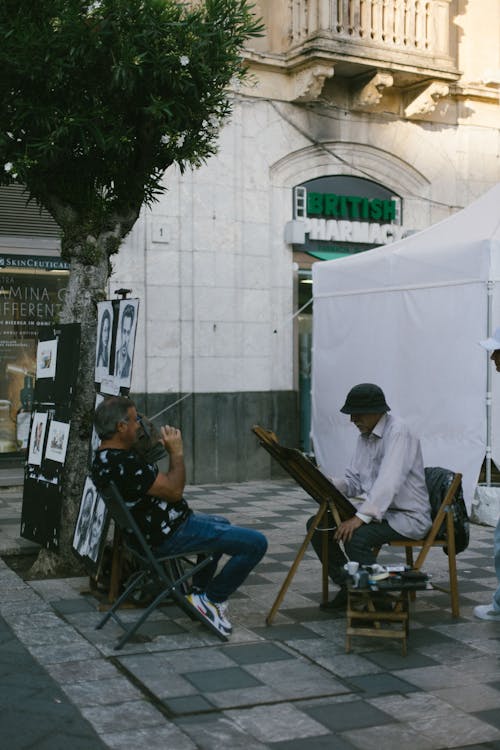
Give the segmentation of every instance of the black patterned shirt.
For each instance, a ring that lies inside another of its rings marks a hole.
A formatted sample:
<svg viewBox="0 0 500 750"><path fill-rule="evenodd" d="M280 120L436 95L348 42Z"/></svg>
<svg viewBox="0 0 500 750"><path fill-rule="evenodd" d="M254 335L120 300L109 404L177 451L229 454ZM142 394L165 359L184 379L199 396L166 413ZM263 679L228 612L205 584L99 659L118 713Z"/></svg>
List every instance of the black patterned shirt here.
<svg viewBox="0 0 500 750"><path fill-rule="evenodd" d="M147 463L133 450L108 448L96 451L92 467L92 477L97 489L104 488L111 480L115 483L146 539L153 548L157 547L182 524L191 512L185 499L174 503L146 494L158 475L158 466Z"/></svg>

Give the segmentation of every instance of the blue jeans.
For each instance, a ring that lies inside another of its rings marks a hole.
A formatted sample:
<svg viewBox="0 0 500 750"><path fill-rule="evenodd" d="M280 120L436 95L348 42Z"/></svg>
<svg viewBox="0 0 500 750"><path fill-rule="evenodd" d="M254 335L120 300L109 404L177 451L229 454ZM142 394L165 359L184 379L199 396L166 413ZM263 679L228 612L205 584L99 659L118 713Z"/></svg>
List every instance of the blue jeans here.
<svg viewBox="0 0 500 750"><path fill-rule="evenodd" d="M229 521L221 516L196 513L192 513L181 526L158 547L154 551L156 555L171 555L198 550L202 550L213 554L213 562L208 565L193 578L193 585L201 589L213 602L223 602L239 587L262 558L267 550L267 541L265 536L258 531L231 525ZM216 576L216 571L218 563L223 554L231 557Z"/></svg>
<svg viewBox="0 0 500 750"><path fill-rule="evenodd" d="M500 611L500 517L495 528L494 539L494 561L496 576L499 584L493 598L493 609L496 611Z"/></svg>

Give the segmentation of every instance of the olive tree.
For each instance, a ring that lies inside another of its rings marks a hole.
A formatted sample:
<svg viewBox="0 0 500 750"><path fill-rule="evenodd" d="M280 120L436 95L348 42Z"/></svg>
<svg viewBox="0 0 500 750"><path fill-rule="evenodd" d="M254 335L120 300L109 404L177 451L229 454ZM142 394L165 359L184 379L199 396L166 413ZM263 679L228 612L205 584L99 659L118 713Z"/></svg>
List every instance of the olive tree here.
<svg viewBox="0 0 500 750"><path fill-rule="evenodd" d="M135 223L143 204L150 205L165 188L161 179L167 167L176 162L181 170L199 165L216 151L219 127L230 112L229 83L245 76L241 53L246 38L259 35L262 28L247 0L55 0L0 0L0 184L24 184L29 198L48 210L60 228L62 257L70 263L69 283L59 323L78 322L81 327L80 363L63 485L63 505L59 557L43 551L36 564L39 572L52 572L71 563L71 535L83 485L94 402L94 364L97 302L104 298L113 255Z"/></svg>

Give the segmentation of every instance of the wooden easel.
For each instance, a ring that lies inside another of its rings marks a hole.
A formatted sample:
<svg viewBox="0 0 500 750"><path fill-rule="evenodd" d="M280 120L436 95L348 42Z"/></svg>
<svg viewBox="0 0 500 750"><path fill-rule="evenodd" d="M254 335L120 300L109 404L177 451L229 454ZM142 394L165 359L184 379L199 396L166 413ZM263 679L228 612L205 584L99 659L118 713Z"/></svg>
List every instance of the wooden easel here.
<svg viewBox="0 0 500 750"><path fill-rule="evenodd" d="M350 502L316 466L302 453L298 450L285 447L280 445L274 432L255 425L252 430L259 440L261 444L270 454L320 506L274 602L266 618L266 624L270 625L283 600L316 529L321 529L320 524L323 520L327 521L330 510L336 525L351 517L355 514L355 508ZM323 533L322 538L322 601L326 602L328 598L328 533Z"/></svg>

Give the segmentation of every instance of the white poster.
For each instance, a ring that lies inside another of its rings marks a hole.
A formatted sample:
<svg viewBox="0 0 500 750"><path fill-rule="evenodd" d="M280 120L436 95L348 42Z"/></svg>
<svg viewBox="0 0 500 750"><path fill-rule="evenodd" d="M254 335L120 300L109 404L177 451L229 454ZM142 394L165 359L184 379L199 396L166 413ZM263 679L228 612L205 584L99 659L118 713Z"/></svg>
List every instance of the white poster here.
<svg viewBox="0 0 500 750"><path fill-rule="evenodd" d="M105 301L98 304L98 325L97 329L98 333L96 345L96 350L95 381L100 383L104 378L109 377L110 371L111 340L113 317L113 307L111 301Z"/></svg>
<svg viewBox="0 0 500 750"><path fill-rule="evenodd" d="M92 430L91 443L91 447L90 464L94 463L93 462L94 456L97 449L100 443L100 439L95 429L94 424ZM95 410L103 400L104 402L104 397L100 394L96 394L95 405Z"/></svg>
<svg viewBox="0 0 500 750"><path fill-rule="evenodd" d="M42 458L43 447L45 435L47 419L47 413L43 413L35 412L33 416L32 426L30 438L28 458L28 463L40 466Z"/></svg>
<svg viewBox="0 0 500 750"><path fill-rule="evenodd" d="M49 427L47 445L45 454L46 458L56 461L63 464L65 460L69 435L69 430L70 426L68 423L52 420Z"/></svg>
<svg viewBox="0 0 500 750"><path fill-rule="evenodd" d="M128 299L120 301L118 326L116 342L114 374L115 380L122 387L130 387L131 383L132 369L134 352L136 329L137 325L138 299Z"/></svg>
<svg viewBox="0 0 500 750"><path fill-rule="evenodd" d="M73 548L82 556L87 556L89 542L90 530L95 501L98 495L97 490L90 477L87 477L85 483L81 502L73 539Z"/></svg>
<svg viewBox="0 0 500 750"><path fill-rule="evenodd" d="M103 541L103 534L106 516L106 506L102 498L97 494L95 499L88 537L87 548L87 556L95 563L97 562L100 548Z"/></svg>
<svg viewBox="0 0 500 750"><path fill-rule="evenodd" d="M37 378L54 378L56 373L57 353L57 339L53 340L45 341L38 341L37 349L36 374Z"/></svg>

